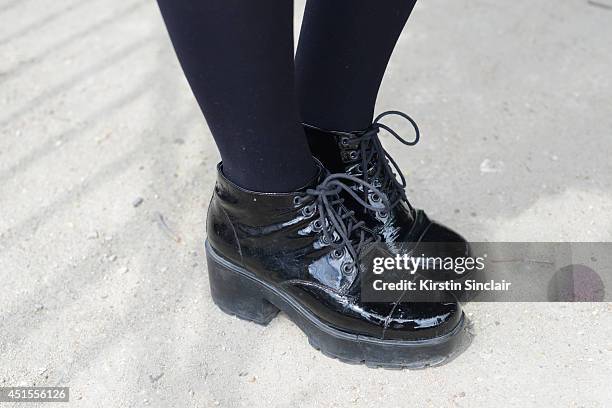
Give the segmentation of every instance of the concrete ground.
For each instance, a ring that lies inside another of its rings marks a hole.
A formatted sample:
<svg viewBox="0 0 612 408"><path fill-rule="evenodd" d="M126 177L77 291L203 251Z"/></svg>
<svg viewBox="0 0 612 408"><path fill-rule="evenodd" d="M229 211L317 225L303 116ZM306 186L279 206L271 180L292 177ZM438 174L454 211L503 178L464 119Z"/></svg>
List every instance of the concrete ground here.
<svg viewBox="0 0 612 408"><path fill-rule="evenodd" d="M31 385L63 385L71 387L71 406L108 407L173 406L177 407L238 406L467 406L612 407L612 304L477 303L466 306L475 336L470 347L447 366L419 371L393 371L346 365L312 350L303 334L282 314L265 328L222 314L210 300L203 249L205 212L214 182L217 151L175 59L156 6L151 0L0 0L0 371L0 386ZM612 80L612 2L608 0L428 1L419 2L397 47L382 88L377 111L400 108L416 118L423 130L422 142L411 149L384 139L408 177L412 202L475 240L558 241L610 241L612 237Z"/></svg>

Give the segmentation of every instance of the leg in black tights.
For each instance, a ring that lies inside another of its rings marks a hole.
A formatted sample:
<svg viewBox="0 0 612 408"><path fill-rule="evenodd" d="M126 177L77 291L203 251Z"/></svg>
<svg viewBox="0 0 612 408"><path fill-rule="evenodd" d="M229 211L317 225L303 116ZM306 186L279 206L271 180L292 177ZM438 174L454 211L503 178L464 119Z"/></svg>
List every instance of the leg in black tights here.
<svg viewBox="0 0 612 408"><path fill-rule="evenodd" d="M328 130L349 131L363 130L371 124L377 95L388 61L399 36L417 0L308 0L306 6L296 57L296 83L302 118L305 123Z"/></svg>
<svg viewBox="0 0 612 408"><path fill-rule="evenodd" d="M377 93L389 58L399 35L414 5L415 0L387 0L383 2L368 0L308 0L296 59L296 85L294 83L292 1L256 0L157 0L178 57L192 89L208 123L222 156L226 176L239 185L257 191L289 191L305 185L314 176L315 168L304 133L300 125L301 121L327 129L351 131L363 129L371 123ZM301 107L301 119L297 107L296 86Z"/></svg>
<svg viewBox="0 0 612 408"><path fill-rule="evenodd" d="M268 192L290 191L306 185L314 176L316 169L301 125L294 85L293 34L293 2L269 0L157 0L176 52L189 83L204 114L222 157L224 172L229 179L241 186L252 190Z"/></svg>

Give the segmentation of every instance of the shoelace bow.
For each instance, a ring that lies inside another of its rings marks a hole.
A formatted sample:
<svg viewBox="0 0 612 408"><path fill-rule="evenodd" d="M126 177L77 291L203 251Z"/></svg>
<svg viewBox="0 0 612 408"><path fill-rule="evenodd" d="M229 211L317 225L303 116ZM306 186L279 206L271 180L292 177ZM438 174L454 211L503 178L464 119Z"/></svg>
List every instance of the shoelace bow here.
<svg viewBox="0 0 612 408"><path fill-rule="evenodd" d="M401 201L406 202L412 214L414 211L406 196L405 189L407 185L405 177L396 162L391 156L383 147L378 136L380 129L384 129L404 145L412 146L417 144L420 138L420 132L416 123L411 117L404 113L399 111L386 111L377 116L370 127L361 135L351 140L358 143L361 154L361 168L363 176L363 181L367 183L368 178L381 180L379 188L390 192L387 195L390 209L394 207ZM381 119L390 115L397 115L407 120L413 127L415 131L415 138L411 141L406 140L388 126L380 122ZM371 163L375 163L375 172L373 175L367 174ZM366 200L369 191L364 188L364 200ZM380 212L380 207L375 210ZM399 182L396 175L400 178Z"/></svg>
<svg viewBox="0 0 612 408"><path fill-rule="evenodd" d="M384 195L375 187L369 183L357 177L341 173L328 175L316 188L308 189L305 194L315 197L315 204L324 235L328 241L336 248L343 246L347 248L354 262L358 259L359 254L366 245L381 240L378 236L365 227L365 222L356 220L354 212L343 205L344 201L339 195L342 190L347 191L362 207L376 211L380 209L371 205L356 194L346 182L357 183L383 197L383 205L387 208L389 204ZM333 235L334 230L341 240L337 243ZM326 222L326 218L331 224Z"/></svg>

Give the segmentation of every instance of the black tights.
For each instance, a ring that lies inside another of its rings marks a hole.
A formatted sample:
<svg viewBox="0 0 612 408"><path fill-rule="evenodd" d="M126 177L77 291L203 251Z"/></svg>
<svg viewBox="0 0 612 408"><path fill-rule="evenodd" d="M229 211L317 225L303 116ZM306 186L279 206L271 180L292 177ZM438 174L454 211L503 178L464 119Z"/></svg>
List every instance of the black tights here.
<svg viewBox="0 0 612 408"><path fill-rule="evenodd" d="M361 130L371 123L377 93L391 53L416 0L308 0L294 64L293 45L293 2L288 0L157 0L177 55L194 94L203 112L221 154L225 176L240 186L257 191L275 192L290 191L307 184L315 174L315 167L301 122L333 130Z"/></svg>

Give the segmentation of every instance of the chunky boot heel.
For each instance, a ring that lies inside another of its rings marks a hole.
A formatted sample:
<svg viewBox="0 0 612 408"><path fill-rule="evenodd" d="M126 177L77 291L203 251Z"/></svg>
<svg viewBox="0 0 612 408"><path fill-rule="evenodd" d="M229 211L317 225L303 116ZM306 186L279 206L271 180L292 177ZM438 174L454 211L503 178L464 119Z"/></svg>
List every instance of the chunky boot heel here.
<svg viewBox="0 0 612 408"><path fill-rule="evenodd" d="M216 305L226 313L237 316L242 319L252 321L262 325L266 325L278 314L279 310L264 298L264 290L259 283L241 274L230 269L217 260L212 258L208 253L207 260L211 294Z"/></svg>

